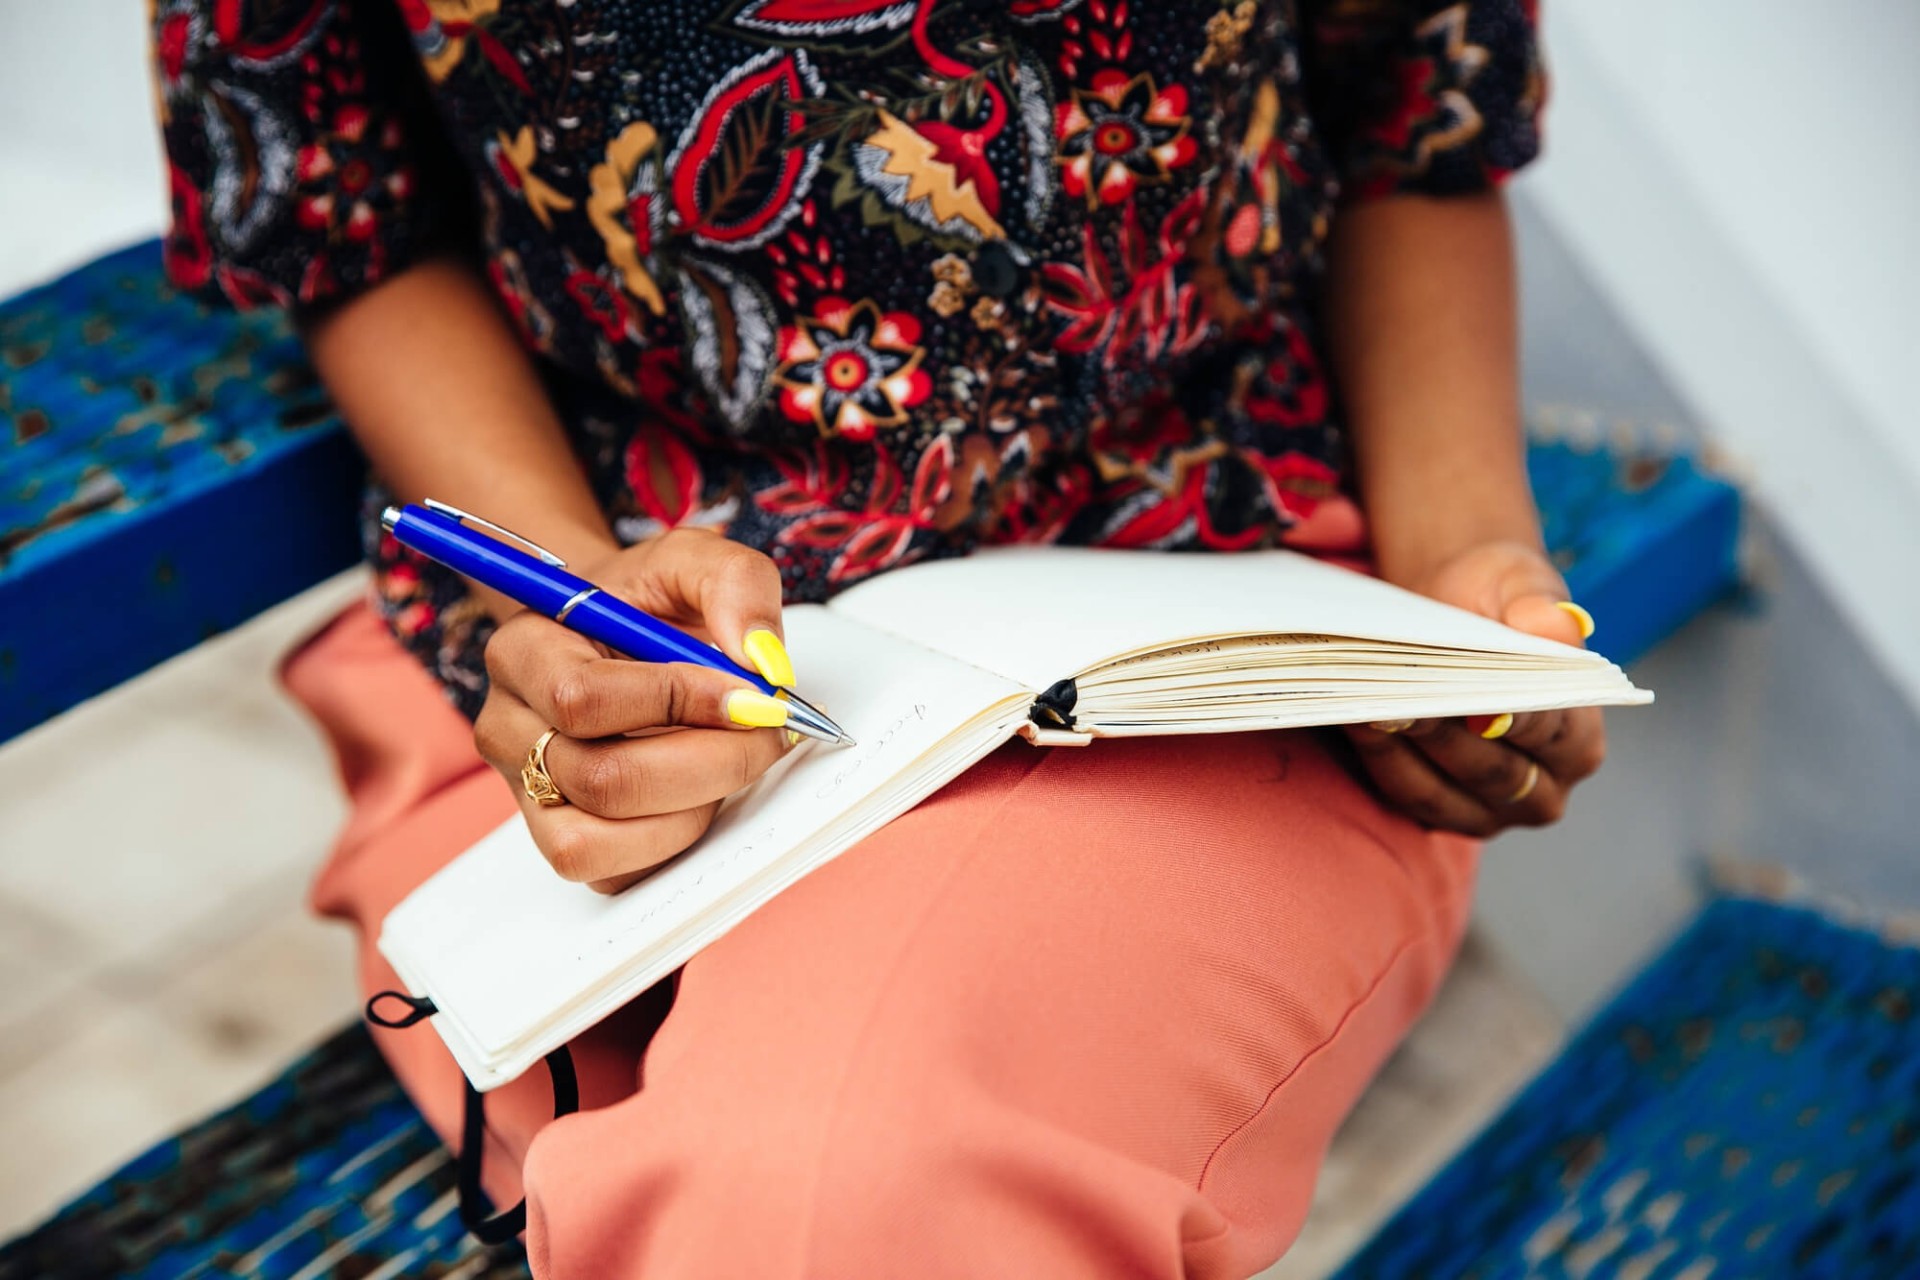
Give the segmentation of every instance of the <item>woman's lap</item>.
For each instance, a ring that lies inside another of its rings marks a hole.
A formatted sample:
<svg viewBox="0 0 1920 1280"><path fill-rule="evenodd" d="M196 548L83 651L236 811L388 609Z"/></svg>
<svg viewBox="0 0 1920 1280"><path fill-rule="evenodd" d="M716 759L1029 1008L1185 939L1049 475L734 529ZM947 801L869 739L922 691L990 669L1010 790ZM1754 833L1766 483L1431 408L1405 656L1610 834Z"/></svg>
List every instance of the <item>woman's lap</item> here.
<svg viewBox="0 0 1920 1280"><path fill-rule="evenodd" d="M1475 852L1470 842L1427 833L1381 810L1310 734L1266 734L1099 743L1087 749L1005 747L938 795L785 893L685 967L672 1011L658 1030L643 1010L601 1026L579 1043L585 1111L554 1123L540 1072L490 1097L490 1187L504 1197L523 1156L535 1269L557 1276L915 1274L1244 1276L1273 1258L1298 1229L1324 1147L1339 1119L1438 985L1465 922ZM315 890L316 905L362 927L368 984L391 982L370 941L393 901L514 808L503 783L473 759L465 724L365 614L346 618L289 664L288 681L354 760L355 823ZM460 1078L435 1037L417 1030L381 1037L402 1078L442 1133L456 1133Z"/></svg>

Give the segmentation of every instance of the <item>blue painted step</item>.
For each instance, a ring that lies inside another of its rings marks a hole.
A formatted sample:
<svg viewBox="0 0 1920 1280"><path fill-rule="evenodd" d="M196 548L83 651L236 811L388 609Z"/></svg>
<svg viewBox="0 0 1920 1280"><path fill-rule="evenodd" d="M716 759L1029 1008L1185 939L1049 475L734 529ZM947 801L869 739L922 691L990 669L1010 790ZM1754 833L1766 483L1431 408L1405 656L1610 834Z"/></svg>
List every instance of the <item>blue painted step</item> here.
<svg viewBox="0 0 1920 1280"><path fill-rule="evenodd" d="M354 522L363 465L313 376L284 314L218 312L177 294L162 279L156 241L118 252L0 305L0 741L183 651L353 563L359 552Z"/></svg>
<svg viewBox="0 0 1920 1280"><path fill-rule="evenodd" d="M1575 597L1599 622L1592 646L1623 665L1634 661L1735 585L1741 508L1738 491L1685 456L1536 439L1529 444L1528 467L1548 547Z"/></svg>

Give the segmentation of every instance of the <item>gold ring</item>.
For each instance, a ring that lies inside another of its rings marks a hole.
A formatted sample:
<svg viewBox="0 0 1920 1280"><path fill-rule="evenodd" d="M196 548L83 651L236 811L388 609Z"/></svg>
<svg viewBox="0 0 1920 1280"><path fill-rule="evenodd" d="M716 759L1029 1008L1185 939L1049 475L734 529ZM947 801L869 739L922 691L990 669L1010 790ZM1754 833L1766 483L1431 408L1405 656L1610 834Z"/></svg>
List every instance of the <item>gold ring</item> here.
<svg viewBox="0 0 1920 1280"><path fill-rule="evenodd" d="M1525 779L1519 786L1504 802L1509 805L1516 804L1526 799L1535 789L1542 774L1539 763L1530 761Z"/></svg>
<svg viewBox="0 0 1920 1280"><path fill-rule="evenodd" d="M554 782L547 770L545 756L547 746L558 732L556 728L549 728L530 746L522 772L523 789L527 797L542 807L565 806L569 802Z"/></svg>

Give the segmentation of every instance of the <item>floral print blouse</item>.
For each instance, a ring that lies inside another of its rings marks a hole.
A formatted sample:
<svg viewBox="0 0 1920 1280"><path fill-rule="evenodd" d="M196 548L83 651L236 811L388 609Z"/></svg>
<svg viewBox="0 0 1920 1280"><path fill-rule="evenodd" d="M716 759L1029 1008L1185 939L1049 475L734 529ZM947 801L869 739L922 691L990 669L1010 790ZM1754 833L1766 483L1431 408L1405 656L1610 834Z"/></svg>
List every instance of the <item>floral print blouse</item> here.
<svg viewBox="0 0 1920 1280"><path fill-rule="evenodd" d="M1130 547L1230 550L1282 543L1353 553L1363 545L1316 313L1324 243L1340 196L1481 191L1533 157L1543 89L1531 0L154 0L153 36L174 209L165 260L177 284L240 305L320 306L367 287L432 251L463 250L484 266L503 309L538 362L616 534L631 542L680 523L712 525L774 557L791 600L813 600L891 567L992 542L1057 540ZM490 627L458 579L384 539L369 514L369 546L387 619L471 715L485 692L480 653Z"/></svg>

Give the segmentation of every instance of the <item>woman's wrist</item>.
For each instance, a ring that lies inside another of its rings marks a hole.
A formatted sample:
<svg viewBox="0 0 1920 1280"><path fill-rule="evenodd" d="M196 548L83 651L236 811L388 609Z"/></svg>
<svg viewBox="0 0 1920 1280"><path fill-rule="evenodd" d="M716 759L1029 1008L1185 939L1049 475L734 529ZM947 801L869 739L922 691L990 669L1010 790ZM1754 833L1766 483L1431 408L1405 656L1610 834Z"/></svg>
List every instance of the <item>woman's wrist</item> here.
<svg viewBox="0 0 1920 1280"><path fill-rule="evenodd" d="M1545 557L1544 541L1534 502L1523 475L1501 484L1494 475L1480 474L1454 489L1443 502L1381 504L1368 512L1375 565L1383 579L1409 587L1429 580L1442 567L1479 546L1510 545Z"/></svg>
<svg viewBox="0 0 1920 1280"><path fill-rule="evenodd" d="M410 267L322 316L307 317L302 328L313 363L379 476L399 502L438 498L530 539L578 567L602 560L619 548L530 356L477 269L460 258L433 258ZM475 592L482 606L498 619L515 612L519 606L488 592Z"/></svg>
<svg viewBox="0 0 1920 1280"><path fill-rule="evenodd" d="M1391 581L1414 587L1474 547L1514 543L1538 552L1542 542L1527 481L1519 408L1511 235L1503 199L1493 193L1441 199L1400 197L1362 203L1340 212L1329 248L1327 303L1329 353L1340 384L1378 571Z"/></svg>

